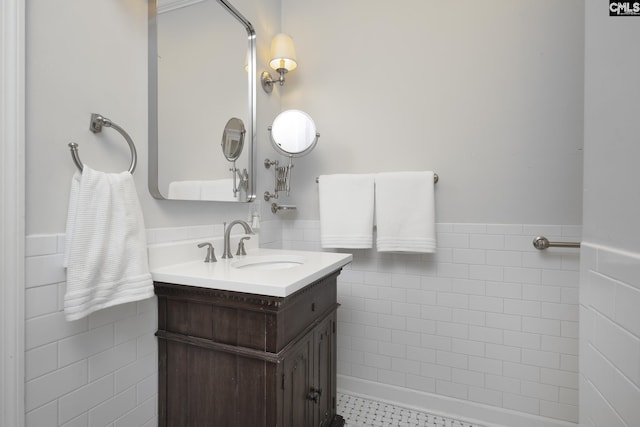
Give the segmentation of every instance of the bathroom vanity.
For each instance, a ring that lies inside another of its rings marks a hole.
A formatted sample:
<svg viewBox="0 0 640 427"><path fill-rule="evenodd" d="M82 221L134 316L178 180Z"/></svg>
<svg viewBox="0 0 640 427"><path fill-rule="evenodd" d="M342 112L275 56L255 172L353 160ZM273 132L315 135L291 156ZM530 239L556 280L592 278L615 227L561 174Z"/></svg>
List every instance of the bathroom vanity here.
<svg viewBox="0 0 640 427"><path fill-rule="evenodd" d="M201 261L152 270L158 302L159 390L159 426L261 426L270 427L343 426L345 421L336 412L336 340L337 278L343 266L351 261L351 255L287 251L286 257L277 251L259 250L253 254L203 266ZM262 293L258 288L262 283L264 288Z"/></svg>

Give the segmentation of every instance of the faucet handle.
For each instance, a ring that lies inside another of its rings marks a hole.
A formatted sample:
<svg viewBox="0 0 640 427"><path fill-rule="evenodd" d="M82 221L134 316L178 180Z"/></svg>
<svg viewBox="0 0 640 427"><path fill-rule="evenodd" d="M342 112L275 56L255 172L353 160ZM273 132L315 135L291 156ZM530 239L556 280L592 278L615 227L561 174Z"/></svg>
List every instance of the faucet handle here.
<svg viewBox="0 0 640 427"><path fill-rule="evenodd" d="M239 242L237 251L235 255L237 256L240 255L246 255L245 245L244 242L245 240L249 240L251 238L248 236L246 237L242 237Z"/></svg>
<svg viewBox="0 0 640 427"><path fill-rule="evenodd" d="M197 245L200 248L207 246L207 254L204 260L204 262L217 262L217 260L215 256L215 250L212 244L208 242L204 242Z"/></svg>

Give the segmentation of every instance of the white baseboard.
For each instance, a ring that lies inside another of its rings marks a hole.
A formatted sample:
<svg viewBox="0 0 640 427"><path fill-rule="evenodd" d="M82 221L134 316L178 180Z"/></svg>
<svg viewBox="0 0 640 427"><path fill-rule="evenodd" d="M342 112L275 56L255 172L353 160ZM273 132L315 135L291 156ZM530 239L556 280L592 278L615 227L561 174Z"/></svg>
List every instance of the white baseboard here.
<svg viewBox="0 0 640 427"><path fill-rule="evenodd" d="M542 417L472 402L394 386L343 375L338 375L337 380L338 391L415 410L480 425L484 427L576 427L579 425L574 423Z"/></svg>

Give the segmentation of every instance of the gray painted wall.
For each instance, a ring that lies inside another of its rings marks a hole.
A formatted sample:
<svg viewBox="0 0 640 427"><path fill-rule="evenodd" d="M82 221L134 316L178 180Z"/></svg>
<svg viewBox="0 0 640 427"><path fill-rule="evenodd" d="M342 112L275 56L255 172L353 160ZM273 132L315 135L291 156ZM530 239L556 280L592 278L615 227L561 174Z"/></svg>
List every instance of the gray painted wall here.
<svg viewBox="0 0 640 427"><path fill-rule="evenodd" d="M583 2L577 0L528 2L501 0L443 2L439 1L407 0L401 2L282 0L283 29L295 39L300 66L290 74L284 88L283 107L305 109L313 116L322 135L314 152L296 162L292 200L299 205L298 219L318 219L316 175L332 173L356 173L405 170L435 170L440 176L436 198L438 222L580 224L582 202Z"/></svg>
<svg viewBox="0 0 640 427"><path fill-rule="evenodd" d="M315 119L322 136L315 151L295 163L292 198L280 201L299 205L294 219L318 218L315 176L326 173L432 169L441 175L437 196L437 221L462 222L581 224L583 21L579 1L522 3L499 0L448 3L412 0L393 7L381 2L284 0L282 4L283 29L295 38L300 66L287 76L287 84L270 95L258 91L258 194L273 188L273 174L260 165L264 157L279 158L269 146L266 129L281 107L306 109ZM216 203L163 202L152 199L147 192L147 147L146 2L127 3L66 1L61 3L37 2L28 4L27 149L27 234L64 231L70 178L74 171L66 144L71 140L79 143L83 161L97 169L116 171L128 164L128 150L115 132L97 137L86 130L91 111L100 112L123 126L137 143L141 162L135 176L148 227L211 223L246 216L251 207ZM265 69L271 35L278 31L278 5L245 1L236 2L257 28L259 71Z"/></svg>

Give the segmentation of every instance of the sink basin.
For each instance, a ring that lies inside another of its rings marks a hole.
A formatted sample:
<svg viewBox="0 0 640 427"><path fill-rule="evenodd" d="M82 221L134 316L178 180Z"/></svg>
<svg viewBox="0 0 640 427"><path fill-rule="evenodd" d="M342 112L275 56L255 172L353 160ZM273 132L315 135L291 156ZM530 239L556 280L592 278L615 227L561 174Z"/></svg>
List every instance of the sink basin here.
<svg viewBox="0 0 640 427"><path fill-rule="evenodd" d="M238 269L249 270L279 270L297 267L303 265L305 261L304 257L291 255L268 255L266 256L253 256L235 261L231 263L231 266Z"/></svg>

